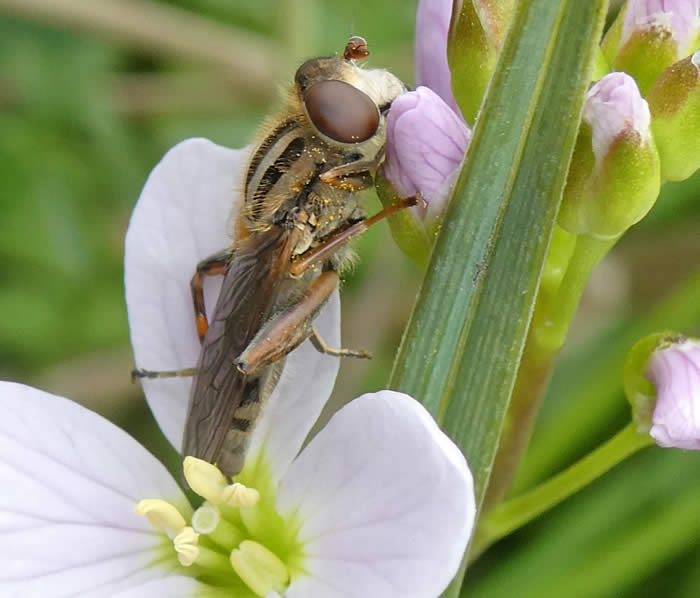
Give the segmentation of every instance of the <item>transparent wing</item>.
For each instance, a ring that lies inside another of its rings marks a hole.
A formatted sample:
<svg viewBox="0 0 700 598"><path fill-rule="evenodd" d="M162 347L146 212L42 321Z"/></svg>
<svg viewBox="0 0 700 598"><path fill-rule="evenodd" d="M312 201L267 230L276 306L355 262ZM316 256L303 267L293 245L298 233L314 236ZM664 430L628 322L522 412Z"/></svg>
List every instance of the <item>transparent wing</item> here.
<svg viewBox="0 0 700 598"><path fill-rule="evenodd" d="M246 347L270 315L277 299L280 282L286 278L292 252L296 242L296 229L275 228L269 231L254 234L244 239L236 250L224 278L220 294L204 339L192 386L185 426L182 452L184 456L194 456L210 462L216 462L222 449L225 437L231 426L236 408L259 392L259 378L243 375L235 366L235 360Z"/></svg>

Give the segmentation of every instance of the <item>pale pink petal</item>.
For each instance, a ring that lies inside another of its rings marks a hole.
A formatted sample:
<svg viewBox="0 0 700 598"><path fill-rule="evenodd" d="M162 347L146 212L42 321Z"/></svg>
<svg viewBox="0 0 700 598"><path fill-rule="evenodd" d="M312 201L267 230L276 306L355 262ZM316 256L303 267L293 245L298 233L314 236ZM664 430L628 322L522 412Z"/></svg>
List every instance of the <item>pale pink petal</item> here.
<svg viewBox="0 0 700 598"><path fill-rule="evenodd" d="M653 29L669 33L678 43L679 57L685 56L690 44L697 35L700 28L700 20L698 13L700 4L699 0L628 0L622 29L621 46L625 43L635 31Z"/></svg>
<svg viewBox="0 0 700 598"><path fill-rule="evenodd" d="M162 580L170 575L176 561L172 559L155 564L166 536L154 531L145 519L134 514L134 505L144 497L171 500L187 517L191 507L176 483L164 467L130 436L103 418L66 399L18 384L0 383L0 405L4 414L0 421L0 562L0 595L4 598L59 598L71 596L108 596ZM191 587L191 580L182 578L166 582L173 587Z"/></svg>
<svg viewBox="0 0 700 598"><path fill-rule="evenodd" d="M282 515L293 516L301 525L298 538L304 545L304 567L308 574L295 577L286 593L286 598L364 598L371 596L386 598L433 598L439 595L456 573L473 527L475 512L472 476L460 451L440 430L426 410L409 396L390 390L360 397L339 411L291 466L281 483L277 505Z"/></svg>
<svg viewBox="0 0 700 598"><path fill-rule="evenodd" d="M650 360L647 375L656 387L657 399L653 413L650 434L661 447L673 447L692 450L700 450L700 343L688 340L654 352Z"/></svg>
<svg viewBox="0 0 700 598"><path fill-rule="evenodd" d="M458 108L451 88L451 75L447 58L447 47L448 35L452 11L453 0L419 0L416 17L415 57L416 85L421 85L429 87L443 99L461 119L461 113Z"/></svg>
<svg viewBox="0 0 700 598"><path fill-rule="evenodd" d="M624 72L613 72L606 75L591 87L586 96L583 111L583 119L592 127L592 145L596 163L602 161L613 143L621 135L637 134L641 144L650 139L650 122L651 118L648 103L642 97L635 80Z"/></svg>

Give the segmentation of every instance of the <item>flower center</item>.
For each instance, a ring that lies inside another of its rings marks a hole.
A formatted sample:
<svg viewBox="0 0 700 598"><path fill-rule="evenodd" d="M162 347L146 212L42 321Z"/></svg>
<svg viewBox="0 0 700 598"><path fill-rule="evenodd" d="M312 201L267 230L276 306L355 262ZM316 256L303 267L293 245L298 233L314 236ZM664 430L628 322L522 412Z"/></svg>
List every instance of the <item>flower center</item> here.
<svg viewBox="0 0 700 598"><path fill-rule="evenodd" d="M136 512L147 518L153 527L162 532L172 541L173 554L181 565L203 582L215 588L240 589L247 588L250 593L244 595L265 596L273 591L283 594L293 575L303 573L303 550L296 538L297 525L292 521L285 521L277 512L274 505L275 499L271 484L262 482L263 492L239 482L230 483L216 466L193 457L186 457L183 466L185 477L191 489L206 501L193 512L189 523L174 505L159 499L144 499L136 505ZM248 484L260 475L247 475L243 472ZM260 463L255 468L260 474Z"/></svg>

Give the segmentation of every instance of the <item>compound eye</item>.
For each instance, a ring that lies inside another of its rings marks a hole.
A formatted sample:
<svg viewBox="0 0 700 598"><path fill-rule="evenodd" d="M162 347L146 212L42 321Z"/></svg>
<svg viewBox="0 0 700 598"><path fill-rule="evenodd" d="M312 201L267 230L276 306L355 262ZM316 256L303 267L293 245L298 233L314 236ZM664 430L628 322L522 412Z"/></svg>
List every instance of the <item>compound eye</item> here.
<svg viewBox="0 0 700 598"><path fill-rule="evenodd" d="M340 143L359 143L367 140L375 134L379 125L379 111L375 103L364 93L348 83L336 80L327 80L315 83L303 92L303 98L309 118L320 133Z"/></svg>

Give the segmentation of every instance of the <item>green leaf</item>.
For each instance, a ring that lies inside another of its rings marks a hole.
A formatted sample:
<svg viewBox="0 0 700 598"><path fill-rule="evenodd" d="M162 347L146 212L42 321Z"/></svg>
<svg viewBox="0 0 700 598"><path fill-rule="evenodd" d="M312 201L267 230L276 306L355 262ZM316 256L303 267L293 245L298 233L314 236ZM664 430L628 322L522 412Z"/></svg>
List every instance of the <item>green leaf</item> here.
<svg viewBox="0 0 700 598"><path fill-rule="evenodd" d="M412 394L423 402L465 451L476 477L478 495L482 496L522 349L541 272L576 135L585 89L589 81L596 46L601 30L605 1L553 3L549 0L521 2L478 121L470 150L435 246L427 274L400 349L392 375L391 386Z"/></svg>
<svg viewBox="0 0 700 598"><path fill-rule="evenodd" d="M477 504L481 504L503 425L518 366L577 131L585 90L589 82L605 13L605 0L552 2L548 0L521 1L483 105L468 155L438 236L425 279L398 353L389 385L421 400L465 453L475 479ZM444 595L455 596L458 584Z"/></svg>

